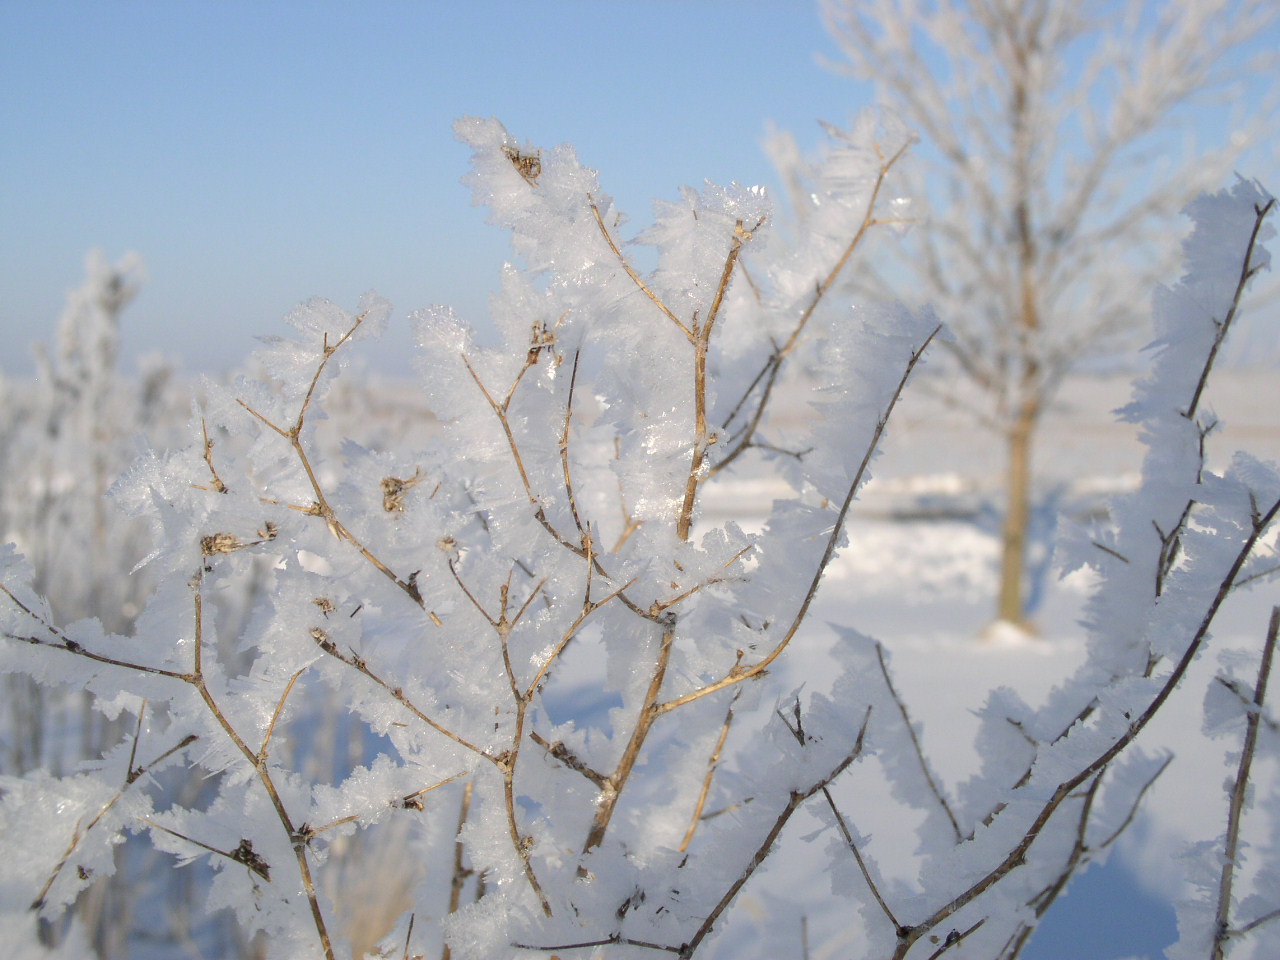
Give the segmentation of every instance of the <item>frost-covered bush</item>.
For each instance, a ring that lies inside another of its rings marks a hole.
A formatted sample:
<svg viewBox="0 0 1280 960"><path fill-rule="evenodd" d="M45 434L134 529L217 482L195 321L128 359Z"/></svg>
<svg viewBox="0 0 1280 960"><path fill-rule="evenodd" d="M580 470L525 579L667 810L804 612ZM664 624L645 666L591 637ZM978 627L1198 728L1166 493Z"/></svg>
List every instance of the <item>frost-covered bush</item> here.
<svg viewBox="0 0 1280 960"><path fill-rule="evenodd" d="M1128 414L1143 423L1151 449L1142 489L1118 505L1111 527L1081 541L1077 560L1100 570L1088 664L1037 711L1006 690L993 694L982 716L982 768L952 797L933 773L879 643L846 629L830 656L841 672L784 688L776 677L813 638L804 624L829 562L847 543L844 524L900 393L941 327L898 307L840 303L836 280L869 229L895 220L904 203L886 188L908 140L868 119L831 139L803 236L793 245L769 234L769 202L760 190L709 185L657 206L654 224L634 241L655 248L656 267L642 271L620 234L621 214L568 146L545 152L514 140L496 121L462 120L457 133L474 151L470 186L516 247L492 307L502 344L484 347L448 309L416 314L422 383L442 428L423 450L377 449L324 436L345 359L389 320L390 305L370 294L354 313L314 300L288 318L295 332L257 354L263 377L207 387L183 448L146 454L115 487L116 501L154 526L157 588L128 636L89 620L59 624L14 549L0 555L0 618L6 670L89 691L104 715L123 717L132 736L71 777L40 772L0 782L5 873L0 881L0 925L7 942L34 944L38 919L60 917L94 876L113 870L112 845L138 831L181 864L201 860L215 872L207 906L227 910L276 957L346 955L337 915L396 906L380 957L689 956L711 954L739 894L778 845L804 843L787 825L807 806L826 822L812 896L842 897L866 957L1013 957L1072 875L1113 842L1162 764L1129 749L1206 643L1215 612L1235 585L1269 576L1280 487L1275 467L1243 457L1222 477L1205 470L1200 390L1247 280L1264 262L1255 241L1272 201L1252 184L1201 202L1184 284L1161 298L1164 349ZM874 858L832 785L880 781L919 824L915 883ZM749 462L791 483L760 528L715 521L701 509L718 484ZM374 759L350 772L297 762L317 724L303 704L323 694L359 726ZM373 865L363 904L336 902L326 872L379 834L421 869L405 882L390 859ZM790 367L803 367L816 414L800 436L770 422L771 403ZM1189 911L1184 942L1201 956L1217 930L1243 930L1266 912L1227 897L1227 915ZM1213 701L1218 725L1263 714L1245 678ZM217 785L192 803L157 788L159 777L185 765ZM247 619L220 613L219 595L250 576L259 598ZM1263 904L1276 892L1266 870L1248 879ZM1256 944L1269 930L1262 922L1226 944Z"/></svg>

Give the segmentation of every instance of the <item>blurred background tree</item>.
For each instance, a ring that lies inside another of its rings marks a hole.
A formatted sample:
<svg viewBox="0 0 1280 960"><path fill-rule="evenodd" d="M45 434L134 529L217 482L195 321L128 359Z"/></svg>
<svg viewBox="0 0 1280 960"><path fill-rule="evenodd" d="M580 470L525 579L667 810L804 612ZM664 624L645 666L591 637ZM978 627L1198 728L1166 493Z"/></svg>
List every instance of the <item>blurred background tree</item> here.
<svg viewBox="0 0 1280 960"><path fill-rule="evenodd" d="M1251 55L1251 46L1280 13L1274 0L1211 0L1060 3L1055 0L822 0L825 22L847 60L839 68L876 86L879 100L922 137L920 182L908 192L928 205L911 237L865 281L884 295L900 299L908 289L936 308L953 333L944 392L1000 438L1006 451L997 619L1030 630L1026 599L1035 435L1065 375L1085 361L1130 347L1147 316L1151 286L1177 273L1178 214L1193 195L1226 177L1244 149L1274 128L1274 49ZM1191 143L1184 139L1186 109L1217 98L1226 106L1238 100L1222 143ZM793 139L775 135L769 147L800 212L807 202L805 166Z"/></svg>

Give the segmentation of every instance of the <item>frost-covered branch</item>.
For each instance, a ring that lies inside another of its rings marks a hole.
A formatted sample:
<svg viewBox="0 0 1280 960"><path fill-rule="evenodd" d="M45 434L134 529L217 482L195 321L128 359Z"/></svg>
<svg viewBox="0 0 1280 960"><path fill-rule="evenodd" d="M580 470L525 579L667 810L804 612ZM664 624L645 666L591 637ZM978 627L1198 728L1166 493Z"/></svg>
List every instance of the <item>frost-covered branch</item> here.
<svg viewBox="0 0 1280 960"><path fill-rule="evenodd" d="M1269 199L1252 183L1200 203L1184 281L1158 298L1159 353L1129 412L1150 444L1141 488L1117 501L1109 526L1082 535L1079 559L1099 572L1087 662L1036 710L1000 689L980 712L980 768L959 788L941 778L887 644L839 626L831 639L811 619L840 551L863 549L853 508L911 379L944 331L935 317L894 304L846 303L837 284L871 226L898 218L883 189L908 139L869 120L842 134L820 170L822 213L793 244L773 234L768 198L758 189L708 184L656 207L653 226L629 240L599 179L567 146L545 151L519 142L494 120L462 120L457 131L473 152L469 183L516 247L493 304L496 344L444 308L416 315L423 392L436 417L420 445L385 443L342 393L344 363L391 313L371 295L353 311L311 300L288 318L296 336L267 341L250 377L208 385L175 449L145 454L115 487L120 504L152 524L157 587L130 632L56 618L13 549L0 551L0 666L44 684L82 689L101 714L130 717L125 738L90 768L0 778L1 854L34 867L0 881L0 920L31 939L35 919L54 920L112 865L110 848L131 830L180 863L195 860L212 910L223 907L274 956L342 956L349 933L337 874L363 856L389 868L389 848L416 872L367 907L383 917L374 957L707 956L734 949L734 915L776 850L823 838L843 916L854 917L868 958L1015 957L1066 885L1123 834L1168 759L1148 760L1136 748L1206 649L1226 599L1273 564L1280 486L1275 467L1243 456L1220 475L1206 461L1200 395L1246 282L1264 265ZM1250 770L1238 771L1224 841L1231 868L1215 879L1221 945L1264 927L1274 913L1259 897L1237 904ZM1246 717L1249 758L1274 734L1261 712L1277 621L1274 617L1256 688L1227 674L1210 685L1227 719ZM866 796L890 796L896 821L920 824L909 855L867 838ZM747 469L786 489L762 517L739 512L734 481ZM770 398L784 387L813 402L791 438L775 437ZM328 724L347 744L345 756L310 752ZM656 265L642 273L630 244L653 245ZM146 764L147 742L169 748ZM805 378L781 379L783 359Z"/></svg>

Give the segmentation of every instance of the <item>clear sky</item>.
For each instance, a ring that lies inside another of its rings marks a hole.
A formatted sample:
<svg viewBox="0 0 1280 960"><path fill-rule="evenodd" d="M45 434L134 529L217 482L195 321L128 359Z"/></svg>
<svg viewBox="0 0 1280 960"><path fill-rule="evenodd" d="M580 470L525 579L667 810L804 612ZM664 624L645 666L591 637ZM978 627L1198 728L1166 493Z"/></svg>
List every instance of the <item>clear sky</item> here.
<svg viewBox="0 0 1280 960"><path fill-rule="evenodd" d="M98 2L0 0L0 370L29 370L28 342L49 338L68 289L81 283L85 251L100 246L112 261L129 249L144 256L150 279L125 316L126 359L155 348L181 356L187 369L216 371L235 365L254 347L254 334L280 332L279 318L301 299L322 294L350 308L371 287L391 299L399 317L437 302L481 313L507 249L505 235L486 224L460 183L469 152L452 138L452 120L466 114L498 116L517 136L547 146L570 140L635 222L646 222L652 198L704 180L772 183L773 173L759 145L768 120L795 130L803 143L817 143L819 118L843 123L870 94L815 63L818 51L836 53L810 0L547 0L538 3L489 0L331 2L327 0ZM404 338L382 359L403 372Z"/></svg>
<svg viewBox="0 0 1280 960"><path fill-rule="evenodd" d="M28 343L50 339L67 290L82 282L84 253L101 247L111 260L136 249L148 264L149 281L125 316L125 362L155 348L179 357L188 370L221 371L237 364L297 301L320 294L349 307L371 287L392 300L398 317L438 302L479 317L507 248L505 235L487 225L458 182L466 170L467 150L452 139L451 124L461 114L495 115L518 136L546 146L570 140L636 224L646 222L653 196L672 197L679 185L710 180L773 184L775 177L759 145L768 121L795 131L804 146L819 142L818 119L842 123L872 99L869 89L820 66L818 56L838 57L812 0L362 0L164 0L0 0L0 369L12 373L30 370ZM408 373L406 323L381 352L379 366Z"/></svg>

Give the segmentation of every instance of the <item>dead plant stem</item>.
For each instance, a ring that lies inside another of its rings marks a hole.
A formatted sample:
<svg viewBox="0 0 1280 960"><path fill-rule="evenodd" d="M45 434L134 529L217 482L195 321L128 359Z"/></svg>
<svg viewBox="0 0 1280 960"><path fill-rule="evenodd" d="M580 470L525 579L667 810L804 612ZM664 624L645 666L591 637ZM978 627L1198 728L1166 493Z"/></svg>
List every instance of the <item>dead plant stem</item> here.
<svg viewBox="0 0 1280 960"><path fill-rule="evenodd" d="M1230 795L1227 829L1215 921L1215 934L1211 956L1212 960L1225 960L1227 942L1230 936L1231 899L1239 851L1239 841L1252 765L1256 749L1259 723L1265 700L1274 653L1280 628L1280 606L1275 606L1272 610L1253 696L1246 718L1246 732L1236 775Z"/></svg>

